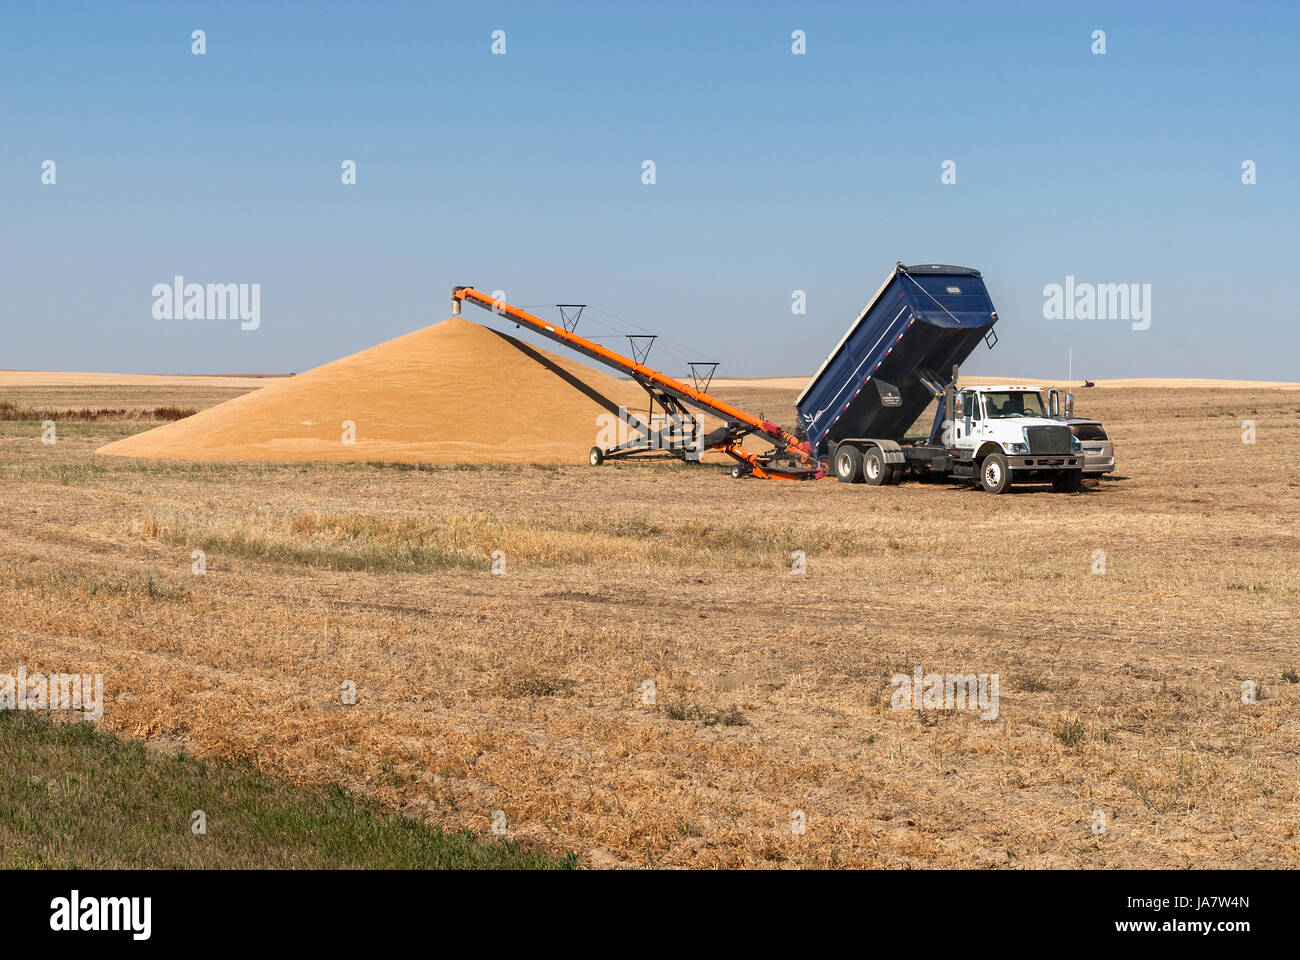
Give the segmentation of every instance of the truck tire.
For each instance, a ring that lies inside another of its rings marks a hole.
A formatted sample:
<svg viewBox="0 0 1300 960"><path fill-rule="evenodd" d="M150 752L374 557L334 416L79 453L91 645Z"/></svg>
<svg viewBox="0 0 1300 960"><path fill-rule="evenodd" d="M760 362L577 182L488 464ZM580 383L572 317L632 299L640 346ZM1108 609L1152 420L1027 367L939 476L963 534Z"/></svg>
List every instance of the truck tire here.
<svg viewBox="0 0 1300 960"><path fill-rule="evenodd" d="M883 452L877 447L873 446L868 450L863 459L862 467L863 477L868 484L875 485L884 485L890 482L891 468L885 461Z"/></svg>
<svg viewBox="0 0 1300 960"><path fill-rule="evenodd" d="M843 483L856 483L861 481L863 460L861 450L851 445L845 444L836 447L834 458L834 467L837 479Z"/></svg>
<svg viewBox="0 0 1300 960"><path fill-rule="evenodd" d="M1057 492L1076 493L1080 491L1082 484L1082 470L1064 471L1053 480L1053 487Z"/></svg>
<svg viewBox="0 0 1300 960"><path fill-rule="evenodd" d="M986 492L993 494L1000 494L1005 492L1009 489L1011 480L1011 472L1006 458L1002 453L990 453L981 463L979 476L981 485Z"/></svg>
<svg viewBox="0 0 1300 960"><path fill-rule="evenodd" d="M593 446L589 452L589 464L592 466L601 466L604 460L604 455L602 450L598 447Z"/></svg>

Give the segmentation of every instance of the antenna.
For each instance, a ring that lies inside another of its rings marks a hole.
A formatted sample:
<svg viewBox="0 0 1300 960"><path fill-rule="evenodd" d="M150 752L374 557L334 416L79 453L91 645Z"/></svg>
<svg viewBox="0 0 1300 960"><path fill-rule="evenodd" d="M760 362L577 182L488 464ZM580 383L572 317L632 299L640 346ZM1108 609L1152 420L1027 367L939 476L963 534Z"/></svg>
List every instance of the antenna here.
<svg viewBox="0 0 1300 960"><path fill-rule="evenodd" d="M556 304L560 311L561 321L566 332L574 333L578 321L586 304Z"/></svg>
<svg viewBox="0 0 1300 960"><path fill-rule="evenodd" d="M693 382L697 391L707 393L719 362L714 362L693 361L688 363Z"/></svg>
<svg viewBox="0 0 1300 960"><path fill-rule="evenodd" d="M633 358L638 364L644 364L652 347L658 335L626 335L629 341Z"/></svg>

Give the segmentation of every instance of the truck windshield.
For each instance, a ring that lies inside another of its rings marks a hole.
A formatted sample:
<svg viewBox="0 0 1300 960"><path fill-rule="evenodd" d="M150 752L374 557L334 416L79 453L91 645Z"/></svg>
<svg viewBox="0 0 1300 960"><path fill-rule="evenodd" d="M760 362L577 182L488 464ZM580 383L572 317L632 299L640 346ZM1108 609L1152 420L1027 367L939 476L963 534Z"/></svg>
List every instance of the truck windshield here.
<svg viewBox="0 0 1300 960"><path fill-rule="evenodd" d="M987 414L990 419L998 419L1022 417L1046 417L1041 397L1038 393L1029 391L993 391L984 393Z"/></svg>

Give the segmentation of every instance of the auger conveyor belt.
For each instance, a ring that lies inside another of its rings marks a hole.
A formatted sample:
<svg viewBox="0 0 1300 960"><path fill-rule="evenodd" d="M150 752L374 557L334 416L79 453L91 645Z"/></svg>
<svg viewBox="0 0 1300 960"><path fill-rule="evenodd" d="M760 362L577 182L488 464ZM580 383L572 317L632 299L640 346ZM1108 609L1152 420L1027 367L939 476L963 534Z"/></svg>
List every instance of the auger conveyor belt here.
<svg viewBox="0 0 1300 960"><path fill-rule="evenodd" d="M681 403L723 419L727 427L710 435L705 442L705 449L717 449L747 465L757 478L809 479L823 476L824 467L805 442L784 430L778 425L754 416L654 369L553 324L470 286L456 286L451 291L455 314L460 314L460 302L468 302L535 332L631 377L650 392L659 391ZM744 438L752 433L773 444L773 451L767 454L754 454L740 446Z"/></svg>

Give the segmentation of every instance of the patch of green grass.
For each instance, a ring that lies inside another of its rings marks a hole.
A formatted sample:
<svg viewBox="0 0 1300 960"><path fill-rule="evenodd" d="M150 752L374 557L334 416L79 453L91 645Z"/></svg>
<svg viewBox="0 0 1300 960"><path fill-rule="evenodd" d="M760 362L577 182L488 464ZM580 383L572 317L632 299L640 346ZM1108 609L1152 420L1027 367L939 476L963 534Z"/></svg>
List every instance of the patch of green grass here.
<svg viewBox="0 0 1300 960"><path fill-rule="evenodd" d="M576 869L576 855L551 853L506 839L479 837L467 831L448 833L421 821L381 811L337 787L296 788L252 769L215 767L182 755L168 755L99 731L84 722L57 723L40 713L0 711L0 869L25 868L271 869L276 868L443 869ZM194 811L206 814L206 832L197 836L192 829Z"/></svg>
<svg viewBox="0 0 1300 960"><path fill-rule="evenodd" d="M0 478L17 481L50 482L65 486L84 482L108 473L108 469L97 464L57 462L48 464L27 462L0 465Z"/></svg>
<svg viewBox="0 0 1300 960"><path fill-rule="evenodd" d="M96 568L38 566L23 564L7 563L0 567L0 580L14 584L38 589L46 595L74 595L88 597L131 597L166 602L178 602L188 599L188 588L156 571L105 574Z"/></svg>
<svg viewBox="0 0 1300 960"><path fill-rule="evenodd" d="M673 720L697 722L706 727L713 726L744 726L749 724L739 708L734 706L720 711L707 711L695 703L681 703L664 706L664 714Z"/></svg>
<svg viewBox="0 0 1300 960"><path fill-rule="evenodd" d="M265 562L296 565L315 569L387 571L418 573L448 570L488 570L494 532L504 526L493 521L459 517L444 521L440 518L391 520L377 517L297 514L278 524L262 525L235 522L222 525L157 525L157 534L164 540L186 548L197 547L212 555L233 556Z"/></svg>
<svg viewBox="0 0 1300 960"><path fill-rule="evenodd" d="M1024 692L1043 692L1053 690L1052 686L1042 675L1030 674L1020 674L1013 682L1015 690Z"/></svg>
<svg viewBox="0 0 1300 960"><path fill-rule="evenodd" d="M1066 746L1072 748L1079 745L1085 737L1086 731L1084 724L1079 719L1067 719L1058 723L1053 731L1053 736Z"/></svg>
<svg viewBox="0 0 1300 960"><path fill-rule="evenodd" d="M573 695L575 684L569 678L544 676L534 673L521 676L505 681L503 692L507 698L534 697L567 697Z"/></svg>

